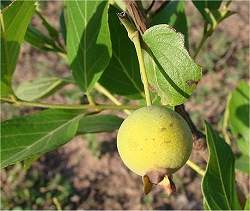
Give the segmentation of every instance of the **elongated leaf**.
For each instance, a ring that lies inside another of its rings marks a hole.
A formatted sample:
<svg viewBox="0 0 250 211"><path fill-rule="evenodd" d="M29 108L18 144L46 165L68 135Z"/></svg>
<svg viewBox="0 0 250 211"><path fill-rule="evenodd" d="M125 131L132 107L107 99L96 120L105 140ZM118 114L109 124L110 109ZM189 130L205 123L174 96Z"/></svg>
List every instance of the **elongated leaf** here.
<svg viewBox="0 0 250 211"><path fill-rule="evenodd" d="M167 24L173 27L176 31L182 33L184 36L186 49L189 45L188 42L188 33L187 20L185 12L185 0L175 1L172 0L162 9L152 18L152 23L151 25L163 24Z"/></svg>
<svg viewBox="0 0 250 211"><path fill-rule="evenodd" d="M145 56L146 70L151 88L161 97L161 102L164 104L168 104L172 106L178 105L183 103L189 98L196 86L201 77L201 68L192 60L184 46L184 39L182 34L176 32L169 26L165 24L161 24L152 27L147 30L143 35L143 39L149 48L144 52Z"/></svg>
<svg viewBox="0 0 250 211"><path fill-rule="evenodd" d="M207 11L212 10L217 10L219 9L222 2L222 0L212 0L214 1L208 0L194 0L192 1L195 6L199 11L204 18L206 19L207 13Z"/></svg>
<svg viewBox="0 0 250 211"><path fill-rule="evenodd" d="M73 138L77 130L79 121L84 115L82 112L78 111L48 110L32 115L30 115L13 119L2 122L1 127L1 168L5 167L14 163L52 150L64 144L68 141Z"/></svg>
<svg viewBox="0 0 250 211"><path fill-rule="evenodd" d="M112 57L110 62L100 80L100 83L113 93L126 96L137 97L142 97L140 93L143 93L143 88L140 76L139 66L135 49L131 41L128 37L126 30L119 21L117 14L118 10L113 7L110 7L109 16L109 25L111 34L112 46Z"/></svg>
<svg viewBox="0 0 250 211"><path fill-rule="evenodd" d="M64 13L65 11L64 10L66 9L62 10L62 12L61 12L59 21L60 23L60 31L63 37L65 45L66 43L67 31L66 26Z"/></svg>
<svg viewBox="0 0 250 211"><path fill-rule="evenodd" d="M73 75L76 81L83 91L88 91L93 87L95 83L100 77L107 66L109 62L111 55L111 45L109 29L108 24L108 1L89 1L85 0L83 1L65 1L66 7L66 13L67 41L67 50L69 62L71 67L73 71Z"/></svg>
<svg viewBox="0 0 250 211"><path fill-rule="evenodd" d="M249 169L250 151L250 139L249 141L250 133L249 123L250 121L249 113L250 105L250 88L248 84L243 81L241 81L237 87L228 97L228 102L225 113L229 114L228 115L228 123L231 130L237 139L236 143L241 153L241 154L236 160L236 168L244 172L249 173L250 173Z"/></svg>
<svg viewBox="0 0 250 211"><path fill-rule="evenodd" d="M250 107L250 87L246 82L242 81L241 81L237 87L232 93L228 108L229 108L229 124L231 129L236 136L242 136L246 141L250 142L249 138L250 136L250 124L249 126L250 119L250 115L249 111Z"/></svg>
<svg viewBox="0 0 250 211"><path fill-rule="evenodd" d="M207 207L211 210L225 210L240 209L240 206L237 197L235 183L234 160L234 156L232 151L229 145L221 138L219 136L212 128L207 122L206 125L206 136L209 152L209 160L207 166L205 175L202 181L202 189L203 195L205 199Z"/></svg>
<svg viewBox="0 0 250 211"><path fill-rule="evenodd" d="M19 53L21 43L23 42L24 36L27 28L35 9L35 1L14 1L7 7L2 11L0 15L1 33L1 96L7 96L12 93L11 82L13 72L14 72Z"/></svg>
<svg viewBox="0 0 250 211"><path fill-rule="evenodd" d="M55 27L50 24L42 14L38 11L36 11L37 16L42 20L42 24L46 29L48 33L51 38L57 40L59 37L59 33Z"/></svg>
<svg viewBox="0 0 250 211"><path fill-rule="evenodd" d="M235 14L234 12L230 11L226 7L220 8L222 1L223 0L212 0L214 1L208 0L204 0L200 1L196 0L193 0L192 2L199 11L207 23L211 24L212 28L215 28L216 26L217 25L225 19L233 14Z"/></svg>
<svg viewBox="0 0 250 211"><path fill-rule="evenodd" d="M123 120L123 119L113 115L88 115L90 116L86 116L80 120L79 125L77 132L77 133L81 134L86 133L90 133L107 132L115 130L119 128Z"/></svg>
<svg viewBox="0 0 250 211"><path fill-rule="evenodd" d="M25 36L25 41L32 45L33 47L46 51L50 51L61 52L61 49L58 48L54 40L53 40L42 33L42 32L35 28L30 25L27 30Z"/></svg>
<svg viewBox="0 0 250 211"><path fill-rule="evenodd" d="M50 94L51 94L59 89L64 85L67 83L62 79L55 77L46 77L44 78L39 78L35 80L22 83L18 86L15 92L16 96L21 99L27 101L33 101L40 98L44 97Z"/></svg>

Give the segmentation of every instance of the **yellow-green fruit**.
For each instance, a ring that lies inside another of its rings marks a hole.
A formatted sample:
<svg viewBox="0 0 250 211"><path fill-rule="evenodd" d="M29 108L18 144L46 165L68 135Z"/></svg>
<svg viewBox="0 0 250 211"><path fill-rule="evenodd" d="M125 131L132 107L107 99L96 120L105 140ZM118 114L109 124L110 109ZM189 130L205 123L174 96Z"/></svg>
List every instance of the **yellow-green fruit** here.
<svg viewBox="0 0 250 211"><path fill-rule="evenodd" d="M179 114L172 110L159 106L150 106L141 108L135 111L127 118L123 122L118 132L117 145L119 153L123 161L128 168L137 174L142 176L152 171L163 171L167 174L172 174L184 165L190 156L192 148L192 134L186 122Z"/></svg>

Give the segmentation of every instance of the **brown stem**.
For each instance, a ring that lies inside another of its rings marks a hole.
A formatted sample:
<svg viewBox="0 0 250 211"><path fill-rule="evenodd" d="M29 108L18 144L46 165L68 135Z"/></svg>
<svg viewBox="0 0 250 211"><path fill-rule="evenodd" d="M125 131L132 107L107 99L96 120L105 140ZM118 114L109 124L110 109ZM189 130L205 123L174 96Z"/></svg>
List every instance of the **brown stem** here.
<svg viewBox="0 0 250 211"><path fill-rule="evenodd" d="M147 22L145 16L144 18L145 13L144 15L141 10L139 8L136 2L131 0L124 0L129 15L132 19L134 23L135 24L138 31L142 34L146 31L147 27Z"/></svg>
<svg viewBox="0 0 250 211"><path fill-rule="evenodd" d="M186 110L184 104L180 104L182 105L175 106L175 111L179 113L186 121L188 124L191 130L193 137L194 144L193 142L194 149L196 149L198 150L206 148L205 139L205 135L200 131L197 128L193 122L189 114Z"/></svg>

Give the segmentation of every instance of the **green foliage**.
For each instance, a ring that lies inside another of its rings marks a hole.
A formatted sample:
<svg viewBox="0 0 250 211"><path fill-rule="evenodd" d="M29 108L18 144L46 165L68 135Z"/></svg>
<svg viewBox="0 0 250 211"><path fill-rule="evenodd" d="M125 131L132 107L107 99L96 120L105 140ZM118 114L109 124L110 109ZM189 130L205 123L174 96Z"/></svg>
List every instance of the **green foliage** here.
<svg viewBox="0 0 250 211"><path fill-rule="evenodd" d="M27 104L39 107L43 103L35 101L51 95L68 83L78 84L81 89L80 95L78 86L64 91L64 95L68 95L72 104L85 94L89 95L98 80L106 89L106 96L118 105L122 104L112 94L123 96L122 100L128 103L129 99L138 99L137 104L145 106L144 93L139 64L145 64L153 104L165 104L172 107L185 103L193 93L202 74L200 66L196 64L189 54L187 17L185 13L185 1L170 1L163 7L155 12L149 11L156 1L144 1L138 2L146 16L151 27L140 35L140 44L142 48L144 58L138 61L137 54L132 42L134 34L130 39L126 30L120 22L116 14L121 11L117 7L125 11L126 4L122 0L104 1L65 1L64 9L60 14L60 30L58 30L37 10L35 1L20 1L6 2L1 2L1 8L5 7L1 12L1 96L1 100L20 106ZM107 114L98 114L103 110L97 110L93 104L85 105L91 112L76 109L81 105L66 105L69 110L59 109L49 109L29 115L12 118L1 123L1 168L11 165L19 161L24 161L26 168L30 167L32 162L43 154L59 147L78 135L85 134L89 147L95 155L99 155L100 145L97 141L95 133L104 132L110 132L119 128L123 119L115 115ZM229 127L238 146L238 150L234 155L229 145L206 122L206 133L209 152L209 158L202 184L203 200L204 208L210 210L223 210L240 209L235 187L235 167L249 174L250 146L249 112L250 92L249 84L242 81L230 95L228 101L227 110ZM72 71L73 78L46 77L27 82L22 82L13 93L11 83L18 57L20 48L24 40L39 50L50 51L63 57L67 56L67 61ZM12 199L5 196L0 199L6 204L0 208L32 209L34 203L36 208L40 208L46 199L51 201L55 196L61 203L70 196L72 191L69 183L56 175L47 188L45 199L35 190L43 179L36 175L27 187L17 193L12 193L11 197L30 202L21 207L7 206ZM206 39L210 36L221 21L233 14L228 8L229 2L202 0L204 1L192 1L202 16L204 23L204 32L200 45L194 54L195 58ZM213 61L207 65L213 66L214 62L226 53L227 44L222 36L221 40L216 36L215 48L204 54L204 61ZM45 31L31 25L31 19L34 13L41 21ZM209 88L203 87L208 95L214 95ZM249 197L244 208L249 210ZM60 193L56 189L57 184L62 188ZM149 199L145 198L145 203L152 203ZM138 18L138 13L132 15ZM103 107L108 109L110 104ZM213 55L215 51L220 55Z"/></svg>
<svg viewBox="0 0 250 211"><path fill-rule="evenodd" d="M237 198L235 183L234 162L234 156L232 151L230 147L212 128L207 122L206 124L206 136L209 152L209 160L207 166L205 175L202 181L202 190L204 198L205 206L207 208L210 210L224 210L241 209Z"/></svg>
<svg viewBox="0 0 250 211"><path fill-rule="evenodd" d="M39 99L48 95L50 95L59 89L64 85L67 83L64 79L62 79L55 77L45 77L43 78L39 78L35 80L24 82L19 85L15 91L16 96L20 99L27 101L33 101Z"/></svg>
<svg viewBox="0 0 250 211"><path fill-rule="evenodd" d="M146 68L149 79L149 83L154 90L161 98L161 102L164 104L168 104L172 106L178 105L183 103L189 98L196 86L201 77L201 68L196 64L194 62L184 47L184 39L182 35L177 33L167 25L161 24L150 28L144 33L143 38L148 47L146 50L145 56Z"/></svg>
<svg viewBox="0 0 250 211"><path fill-rule="evenodd" d="M93 133L111 131L116 130L120 125L123 119L112 115L84 115L83 111L59 110L45 110L45 111L31 115L16 118L2 122L1 128L3 132L1 134L1 167L4 167L14 163L34 156L35 155L39 155L52 150L72 139L76 134Z"/></svg>
<svg viewBox="0 0 250 211"><path fill-rule="evenodd" d="M86 116L80 120L77 132L79 134L89 133L108 132L118 129L121 124L123 120L123 119L113 115L90 115Z"/></svg>
<svg viewBox="0 0 250 211"><path fill-rule="evenodd" d="M229 116L230 126L233 132L236 136L242 137L247 141L249 142L250 132L249 126L250 116L249 112L250 102L250 87L247 83L242 81L243 82L240 82L237 88L232 93L231 98L229 102Z"/></svg>
<svg viewBox="0 0 250 211"><path fill-rule="evenodd" d="M233 12L228 10L228 6L226 6L222 8L220 8L223 1L221 0L209 1L211 0L204 0L200 1L194 0L192 2L199 11L207 24L210 24L210 31L209 33L211 34L213 30L217 27L217 25L225 19L233 14L235 13Z"/></svg>
<svg viewBox="0 0 250 211"><path fill-rule="evenodd" d="M45 111L31 115L16 118L2 122L1 128L3 132L1 134L1 167L4 167L19 161L29 158L30 156L37 155L47 152L58 147L62 145L68 141L73 138L76 133L78 126L79 120L85 115L79 111L47 110Z"/></svg>
<svg viewBox="0 0 250 211"><path fill-rule="evenodd" d="M5 97L13 93L11 86L12 75L15 69L16 63L18 58L21 42L22 44L25 34L26 30L33 14L35 10L35 1L15 1L12 3L1 12L0 22L1 24L1 96Z"/></svg>
<svg viewBox="0 0 250 211"><path fill-rule="evenodd" d="M208 11L211 10L218 10L220 8L222 1L223 0L217 0L213 1L207 0L202 0L200 1L194 0L192 1L193 3L202 15L204 19L206 19Z"/></svg>
<svg viewBox="0 0 250 211"><path fill-rule="evenodd" d="M126 96L137 97L142 97L143 89L142 83L140 77L139 66L135 50L133 45L128 37L125 29L120 23L118 18L116 14L120 11L111 6L109 13L109 24L111 36L112 46L112 57L109 64L104 73L100 81L103 86L107 88L113 93Z"/></svg>
<svg viewBox="0 0 250 211"><path fill-rule="evenodd" d="M67 40L67 53L70 65L72 69L74 78L78 84L84 92L90 91L101 76L108 64L111 56L111 45L109 29L108 24L108 5L107 1L65 1L66 7L66 14ZM97 54L99 56L96 58Z"/></svg>
<svg viewBox="0 0 250 211"><path fill-rule="evenodd" d="M236 161L236 168L237 168L247 173L250 173L250 167L249 169L250 163L250 124L249 126L250 120L250 116L249 112L250 106L250 86L246 83L242 81L241 81L237 87L231 94L229 98L230 99L228 103L229 123L230 128L233 133L237 139L237 142L236 142L241 153L239 157Z"/></svg>
<svg viewBox="0 0 250 211"><path fill-rule="evenodd" d="M60 20L60 31L63 37L64 41L65 45L66 44L67 36L67 32L66 25L65 21L64 10L66 10L65 8L63 11L62 9L62 13L61 11L59 22Z"/></svg>
<svg viewBox="0 0 250 211"><path fill-rule="evenodd" d="M176 31L182 33L184 36L185 42L185 46L188 50L189 44L188 37L188 33L187 20L185 12L185 1L183 0L179 0L181 1L171 1L154 16L153 16L151 25L163 24L167 24L173 27Z"/></svg>
<svg viewBox="0 0 250 211"><path fill-rule="evenodd" d="M62 51L57 45L55 41L55 40L52 39L45 35L40 31L34 27L33 27L30 25L27 30L26 34L25 35L25 41L32 45L33 47L46 51L51 51L60 52Z"/></svg>

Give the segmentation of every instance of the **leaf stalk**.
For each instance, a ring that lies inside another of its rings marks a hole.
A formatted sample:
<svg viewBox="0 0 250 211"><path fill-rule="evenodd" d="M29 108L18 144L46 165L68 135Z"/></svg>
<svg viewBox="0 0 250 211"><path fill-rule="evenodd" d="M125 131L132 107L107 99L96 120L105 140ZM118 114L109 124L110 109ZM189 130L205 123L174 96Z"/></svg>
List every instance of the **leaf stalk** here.
<svg viewBox="0 0 250 211"><path fill-rule="evenodd" d="M205 175L205 171L196 164L190 160L188 160L186 164L187 165L200 175L203 177Z"/></svg>
<svg viewBox="0 0 250 211"><path fill-rule="evenodd" d="M96 82L95 88L98 92L102 94L112 101L115 105L119 105L119 106L123 104L115 97L104 87L101 84L97 83ZM124 112L129 115L132 113L129 110L125 109L124 108Z"/></svg>
<svg viewBox="0 0 250 211"><path fill-rule="evenodd" d="M126 29L128 33L128 36L133 43L135 47L139 63L141 78L143 83L147 106L151 106L152 104L151 98L150 96L148 79L147 77L145 65L143 56L142 51L140 40L140 36L138 31L132 22L131 23L126 13L123 12L118 14L119 19Z"/></svg>

